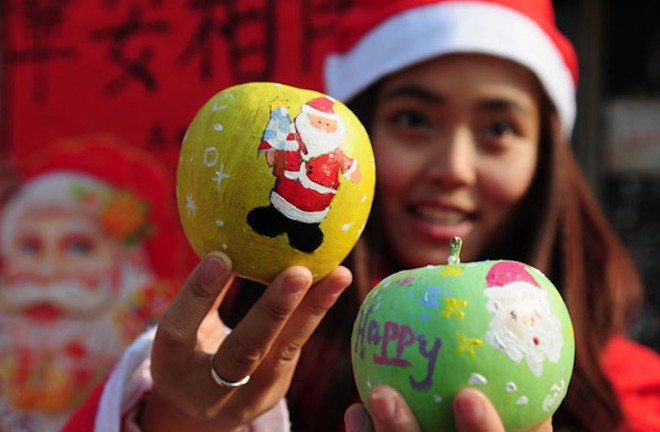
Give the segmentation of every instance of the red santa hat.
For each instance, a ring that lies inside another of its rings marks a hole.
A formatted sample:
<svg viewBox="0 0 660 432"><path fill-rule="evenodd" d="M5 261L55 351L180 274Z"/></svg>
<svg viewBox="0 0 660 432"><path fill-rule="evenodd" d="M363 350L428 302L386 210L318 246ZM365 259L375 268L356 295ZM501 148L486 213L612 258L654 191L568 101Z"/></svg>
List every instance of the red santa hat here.
<svg viewBox="0 0 660 432"><path fill-rule="evenodd" d="M149 231L140 231L139 241L146 249L152 269L161 277L171 279L182 279L191 267L193 254L186 241L178 221L174 192L174 174L154 155L129 144L111 134L92 134L60 141L41 148L18 163L20 182L27 185L24 190L27 196L21 198L21 188L7 203L7 207L18 206L24 209L55 204L62 208L81 205L71 202L72 198L63 196L61 189L74 182L95 191L104 186L109 187L117 194L127 194L140 205L115 207L119 211L130 210L108 222L124 239L131 236L133 227L122 227L117 224L136 224L136 218L145 218L144 225ZM145 214L129 214L134 209Z"/></svg>
<svg viewBox="0 0 660 432"><path fill-rule="evenodd" d="M487 286L488 288L509 286L514 283L522 282L538 288L541 287L527 269L528 266L522 263L513 261L501 261L494 264L490 269L486 277Z"/></svg>
<svg viewBox="0 0 660 432"><path fill-rule="evenodd" d="M324 118L332 120L340 120L339 116L334 110L333 106L335 102L331 98L323 96L311 100L307 103L302 106L301 109L304 113L315 115Z"/></svg>
<svg viewBox="0 0 660 432"><path fill-rule="evenodd" d="M576 55L571 44L557 29L551 0L390 0L357 0L353 7L339 23L336 49L327 58L325 66L326 92L339 100L346 102L385 76L417 63L441 55L453 53L481 53L493 55L514 61L528 68L537 76L557 110L566 136L570 136L576 115L575 96L578 77L578 65Z"/></svg>

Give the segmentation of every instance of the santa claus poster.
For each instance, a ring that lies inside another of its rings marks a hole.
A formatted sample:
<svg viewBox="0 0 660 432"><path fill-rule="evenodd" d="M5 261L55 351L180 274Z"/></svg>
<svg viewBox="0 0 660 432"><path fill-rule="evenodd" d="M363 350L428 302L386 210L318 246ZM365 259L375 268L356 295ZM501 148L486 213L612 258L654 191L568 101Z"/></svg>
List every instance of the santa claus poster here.
<svg viewBox="0 0 660 432"><path fill-rule="evenodd" d="M175 170L182 138L196 111L215 93L233 84L255 81L272 81L322 91L322 60L333 43L332 28L349 1L276 0L3 0L0 4L2 59L0 81L0 266L0 430L55 430L103 377L124 348L134 337L156 320L196 259L186 242L178 218L174 196Z"/></svg>

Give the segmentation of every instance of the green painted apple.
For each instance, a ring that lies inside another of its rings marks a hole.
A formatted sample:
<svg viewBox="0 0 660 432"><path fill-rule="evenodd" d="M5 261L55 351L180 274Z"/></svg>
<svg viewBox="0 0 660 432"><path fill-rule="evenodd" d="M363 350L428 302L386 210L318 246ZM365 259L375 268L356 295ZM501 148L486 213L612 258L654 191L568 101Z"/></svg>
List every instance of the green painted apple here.
<svg viewBox="0 0 660 432"><path fill-rule="evenodd" d="M461 239L454 238L448 265L430 266L395 273L380 282L368 295L361 306L353 328L351 345L354 376L362 399L366 404L368 392L377 385L386 384L396 388L407 401L424 431L455 431L452 404L453 396L462 388L473 387L487 395L497 410L507 431L523 431L542 423L554 413L566 394L573 368L575 351L573 328L566 306L552 282L537 269L520 262L503 260L460 263L459 255Z"/></svg>

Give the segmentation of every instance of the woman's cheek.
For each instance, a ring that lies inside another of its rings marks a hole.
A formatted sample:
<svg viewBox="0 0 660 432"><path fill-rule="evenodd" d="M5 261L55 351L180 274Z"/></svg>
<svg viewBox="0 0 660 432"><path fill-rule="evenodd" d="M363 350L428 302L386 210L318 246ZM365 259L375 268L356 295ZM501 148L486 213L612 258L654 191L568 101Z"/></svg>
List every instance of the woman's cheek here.
<svg viewBox="0 0 660 432"><path fill-rule="evenodd" d="M531 185L535 168L527 165L508 164L492 167L484 172L481 183L482 198L492 204L500 206L515 205L521 200Z"/></svg>
<svg viewBox="0 0 660 432"><path fill-rule="evenodd" d="M376 164L377 182L376 181L377 192L381 198L391 198L395 195L401 194L405 189L410 177L415 175L416 168L414 151L408 148L401 149L394 144L389 144L385 143L374 148L374 152Z"/></svg>

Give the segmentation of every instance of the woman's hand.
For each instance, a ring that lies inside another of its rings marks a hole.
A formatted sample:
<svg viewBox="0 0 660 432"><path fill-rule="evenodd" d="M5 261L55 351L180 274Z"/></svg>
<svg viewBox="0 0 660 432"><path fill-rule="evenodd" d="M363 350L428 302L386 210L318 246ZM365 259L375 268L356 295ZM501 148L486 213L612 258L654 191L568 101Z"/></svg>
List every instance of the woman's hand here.
<svg viewBox="0 0 660 432"><path fill-rule="evenodd" d="M368 400L372 411L371 419L361 404L355 404L348 408L345 415L346 432L419 432L420 430L412 412L400 394L393 388L386 386L379 386L374 388L368 396ZM453 399L453 405L456 427L458 432L504 432L504 428L496 411L485 395L475 389L463 389ZM551 419L548 420L533 430L537 432L548 432L552 431Z"/></svg>
<svg viewBox="0 0 660 432"><path fill-rule="evenodd" d="M239 429L275 405L285 394L289 387L302 345L306 342L328 310L351 282L352 274L344 267L339 267L321 281L313 285L311 271L299 266L291 267L277 276L237 327L227 337L217 310L232 279L231 262L224 254L212 253L195 268L159 323L153 346L151 370L154 382L153 390L146 403L140 422L144 431L192 430L201 431L208 429L218 431ZM239 381L250 374L251 378L246 385L233 388L221 386L215 382L211 374L211 360L213 353L215 370L227 381Z"/></svg>

